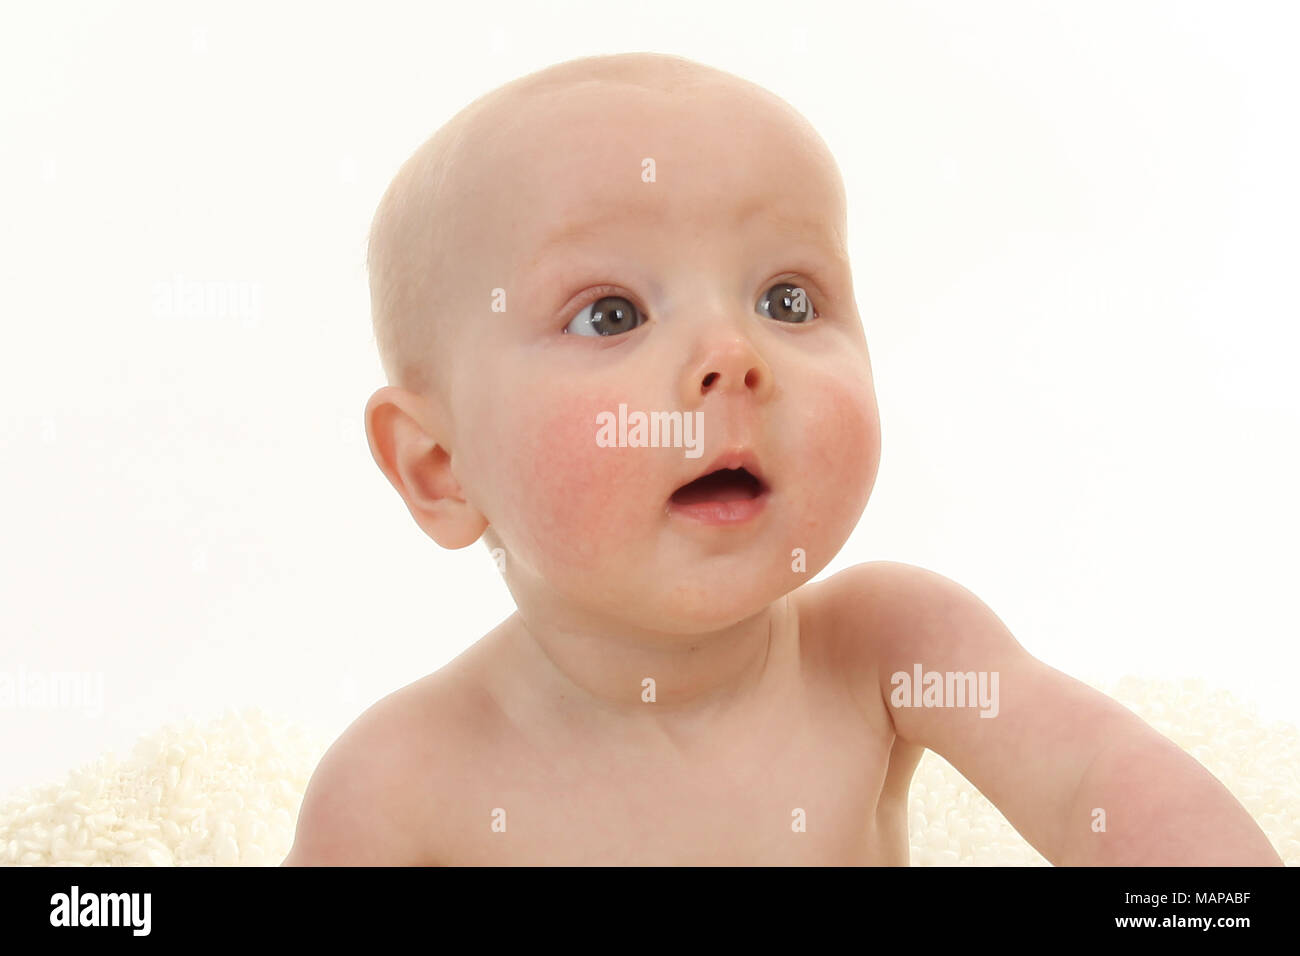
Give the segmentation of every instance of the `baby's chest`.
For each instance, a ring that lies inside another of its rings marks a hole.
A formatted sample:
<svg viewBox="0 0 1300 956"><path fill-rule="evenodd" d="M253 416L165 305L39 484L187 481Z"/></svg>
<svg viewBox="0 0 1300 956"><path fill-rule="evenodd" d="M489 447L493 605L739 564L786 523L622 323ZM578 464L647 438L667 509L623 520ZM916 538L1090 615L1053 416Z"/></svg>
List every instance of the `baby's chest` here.
<svg viewBox="0 0 1300 956"><path fill-rule="evenodd" d="M897 845L898 821L882 820L879 798L888 769L890 740L850 723L826 727L807 722L772 740L753 737L702 745L677 759L639 757L634 749L586 753L580 749L523 755L494 762L455 813L460 819L452 862L486 865L835 865L906 863L906 845Z"/></svg>

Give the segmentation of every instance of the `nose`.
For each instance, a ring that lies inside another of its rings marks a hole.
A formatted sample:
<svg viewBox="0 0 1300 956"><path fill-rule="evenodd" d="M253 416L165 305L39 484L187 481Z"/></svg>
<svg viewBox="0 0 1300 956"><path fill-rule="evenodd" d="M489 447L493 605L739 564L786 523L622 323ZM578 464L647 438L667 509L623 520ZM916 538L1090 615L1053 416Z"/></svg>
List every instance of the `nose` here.
<svg viewBox="0 0 1300 956"><path fill-rule="evenodd" d="M683 383L683 405L688 408L696 407L709 395L744 394L761 403L769 398L774 386L772 371L748 337L731 331L707 343L700 358L687 369Z"/></svg>

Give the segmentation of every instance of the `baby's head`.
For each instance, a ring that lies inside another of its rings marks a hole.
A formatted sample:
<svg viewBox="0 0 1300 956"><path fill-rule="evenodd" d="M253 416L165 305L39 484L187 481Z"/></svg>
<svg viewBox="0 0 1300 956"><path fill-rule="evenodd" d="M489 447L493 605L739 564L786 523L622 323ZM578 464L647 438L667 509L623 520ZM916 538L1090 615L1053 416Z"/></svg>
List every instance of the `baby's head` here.
<svg viewBox="0 0 1300 956"><path fill-rule="evenodd" d="M389 381L366 405L366 425L372 453L421 528L444 548L462 548L483 537L503 554L506 580L522 612L583 614L588 620L687 635L743 620L817 574L841 548L865 508L879 465L879 422L866 342L854 299L847 249L844 191L835 162L808 123L784 101L744 80L684 59L649 53L572 60L512 82L473 102L406 161L381 202L371 234L369 267L376 338ZM743 464L751 475L677 491L716 466Z"/></svg>

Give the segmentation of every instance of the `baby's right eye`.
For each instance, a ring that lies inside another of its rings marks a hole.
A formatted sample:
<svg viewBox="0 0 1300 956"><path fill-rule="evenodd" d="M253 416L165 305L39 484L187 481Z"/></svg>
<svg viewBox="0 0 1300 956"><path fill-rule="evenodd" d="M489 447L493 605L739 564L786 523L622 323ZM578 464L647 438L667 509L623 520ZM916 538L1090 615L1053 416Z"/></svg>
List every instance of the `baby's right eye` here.
<svg viewBox="0 0 1300 956"><path fill-rule="evenodd" d="M589 336L611 336L621 334L643 324L644 320L636 306L624 297L612 295L600 298L583 308L565 328L563 332Z"/></svg>

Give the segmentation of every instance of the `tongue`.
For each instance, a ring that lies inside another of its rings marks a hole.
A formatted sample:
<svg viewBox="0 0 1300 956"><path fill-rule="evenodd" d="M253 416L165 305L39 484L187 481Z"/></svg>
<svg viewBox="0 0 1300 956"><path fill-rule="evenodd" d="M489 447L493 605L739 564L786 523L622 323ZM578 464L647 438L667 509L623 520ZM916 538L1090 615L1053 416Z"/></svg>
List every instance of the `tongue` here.
<svg viewBox="0 0 1300 956"><path fill-rule="evenodd" d="M674 493L671 500L679 504L687 505L705 502L724 502L756 498L758 491L757 484L751 475L741 470L719 470L687 484Z"/></svg>

